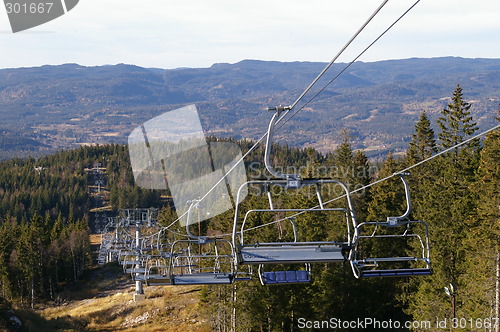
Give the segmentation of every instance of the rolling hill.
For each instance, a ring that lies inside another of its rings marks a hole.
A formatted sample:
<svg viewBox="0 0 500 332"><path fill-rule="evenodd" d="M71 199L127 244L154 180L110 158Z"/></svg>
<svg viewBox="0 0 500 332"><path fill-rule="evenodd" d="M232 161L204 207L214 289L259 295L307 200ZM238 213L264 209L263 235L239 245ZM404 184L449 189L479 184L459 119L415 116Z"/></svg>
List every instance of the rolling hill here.
<svg viewBox="0 0 500 332"><path fill-rule="evenodd" d="M297 62L288 63L246 60L233 64L215 64L209 68L185 68L170 70L147 68L124 64L89 67L72 64L0 70L0 129L1 157L42 154L82 144L125 143L128 135L136 126L164 112L192 103L196 104L202 118L202 124L207 133L219 136L256 139L264 133L270 114L264 111L266 107L291 104L324 67L325 63ZM444 58L392 60L368 63L356 62L276 134L279 139L293 146L312 146L324 151L332 149L339 141L339 134L342 128L348 128L353 136L355 148L364 148L368 156L375 156L390 150L400 151L406 148L416 120L422 110L426 110L432 119L438 117L458 83L462 86L466 100L472 103L474 118L483 129L492 126L500 101L500 59L471 59L448 57ZM336 64L303 101L307 100L338 73L346 64Z"/></svg>

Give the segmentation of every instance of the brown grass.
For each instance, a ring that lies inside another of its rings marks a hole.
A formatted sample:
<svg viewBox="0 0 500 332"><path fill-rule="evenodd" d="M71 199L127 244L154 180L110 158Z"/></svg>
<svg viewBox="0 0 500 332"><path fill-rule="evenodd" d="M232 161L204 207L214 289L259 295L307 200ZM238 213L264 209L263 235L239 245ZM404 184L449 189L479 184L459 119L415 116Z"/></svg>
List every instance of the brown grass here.
<svg viewBox="0 0 500 332"><path fill-rule="evenodd" d="M197 286L155 286L143 287L147 298L143 301L133 302L133 296L135 289L132 280L123 285L123 277L105 281L101 277L109 275L109 271L104 267L93 270L93 275L79 289L74 295L79 299L69 300L63 305L47 307L38 312L49 322L61 321L72 322L77 322L81 328L56 330L60 331L116 331L137 332L141 331L154 332L184 331L203 332L211 331L207 316L202 312L199 302L199 295L201 288ZM89 287L86 292L89 296L85 298L82 294L82 288Z"/></svg>

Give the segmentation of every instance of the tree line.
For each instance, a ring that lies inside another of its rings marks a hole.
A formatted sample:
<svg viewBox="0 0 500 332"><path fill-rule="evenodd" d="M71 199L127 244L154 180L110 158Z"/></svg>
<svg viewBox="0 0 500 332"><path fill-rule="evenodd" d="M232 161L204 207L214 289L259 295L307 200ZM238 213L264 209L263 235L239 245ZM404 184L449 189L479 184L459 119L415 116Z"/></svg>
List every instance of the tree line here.
<svg viewBox="0 0 500 332"><path fill-rule="evenodd" d="M201 300L204 308L212 314L214 328L223 331L231 329L236 318L236 331L286 331L295 329L299 318L314 320L337 318L345 320L369 317L384 320L433 320L452 316L450 298L442 289L451 283L455 286L456 316L477 318L498 317L498 305L494 299L499 290L496 282L499 269L500 131L491 132L482 142L475 140L414 168L409 178L413 204L412 219L429 222L433 275L425 277L358 280L353 277L348 264L313 264L312 269L313 282L307 285L262 286L256 281L225 286L204 288ZM76 282L89 262L88 228L90 199L87 190L86 168L99 161L106 169L112 208L159 207L162 203L161 196L169 193L142 189L135 187L126 146L114 145L84 147L37 159L14 159L0 163L0 296L35 304L37 300L54 298L62 285ZM373 165L361 151L354 151L348 133L343 133L343 142L331 153L323 154L311 148L296 148L275 145L271 159L274 165L292 166L300 171L304 177L320 177L331 176L348 184L350 190L360 188L423 160L471 137L478 129L471 114L471 104L464 100L462 89L459 85L434 127L424 111L415 126L415 132L405 155L399 158L389 154L383 164ZM391 216L401 214L405 209L404 192L398 179L392 179L353 194L353 203L359 221L379 221ZM297 226L299 238L304 241L342 238L345 232L341 216L318 213L304 217ZM289 223L277 223L249 234L248 240L256 242L291 239L293 234ZM296 207L313 204L315 198L303 190L291 195L284 192L276 198L277 205ZM263 146L250 153L246 162L247 176L251 178L263 177ZM202 229L226 234L233 226L230 212L213 218ZM250 194L242 204L247 209L267 206L267 198ZM402 254L412 249L411 245L397 248L375 245L369 248L374 254L397 250ZM260 226L272 221L275 216L263 214L250 219L248 227ZM166 225L176 216L171 207L165 207L161 218ZM230 141L238 142L244 153L254 144L251 140ZM326 192L326 199L336 198L336 191ZM340 207L342 203L336 202L331 207ZM293 267L281 266L276 269L287 269Z"/></svg>
<svg viewBox="0 0 500 332"><path fill-rule="evenodd" d="M55 300L65 285L77 283L86 268L92 266L89 238L89 225L92 221L92 216L89 212L92 200L89 194L87 169L99 164L106 169L113 211L123 207L143 207L158 206L160 194L142 190L133 186L133 179L128 158L128 152L125 146L113 144L100 146L88 146L73 150L64 151L48 156L38 158L12 159L0 163L0 297L34 306L38 301Z"/></svg>
<svg viewBox="0 0 500 332"><path fill-rule="evenodd" d="M413 168L409 177L413 208L411 220L425 220L429 226L433 274L428 276L397 278L374 278L357 280L353 277L348 264L314 264L312 268L313 282L307 285L261 286L258 281L236 284L231 287L205 287L202 299L211 315L214 329L221 331L292 331L298 327L299 318L305 321L340 319L345 321L370 318L386 321L428 321L435 327L436 319L462 318L470 322L491 322L490 328L499 314L498 296L500 291L498 282L500 249L500 130L488 133L483 142L475 140ZM439 152L466 141L479 131L471 112L472 105L465 101L460 85L454 91L450 103L443 109L434 128L426 112L422 112L405 155L399 157L389 154L374 176L369 162L362 151L353 151L348 135L344 135L344 140L333 152L325 155L306 149L299 154L278 149L273 156L275 165L307 164L303 175L314 175L314 169L344 168L334 176L354 188L358 188L423 161ZM353 195L358 221L384 221L389 216L401 215L406 209L403 187L400 180L394 177ZM302 221L297 227L302 240L312 241L335 238L343 232L335 218L320 214ZM285 223L277 223L270 227L258 229L249 241L260 242L290 239L291 227ZM372 244L368 249L376 258L389 255L412 256L412 243L395 246L395 244ZM315 205L305 193L280 196L283 206ZM250 197L242 204L254 208L266 207L266 198ZM274 221L270 215L249 220L249 228ZM299 266L278 266L276 270L304 268ZM454 292L449 295L444 290L452 284ZM293 153L297 159L287 159ZM471 330L481 327L467 326Z"/></svg>

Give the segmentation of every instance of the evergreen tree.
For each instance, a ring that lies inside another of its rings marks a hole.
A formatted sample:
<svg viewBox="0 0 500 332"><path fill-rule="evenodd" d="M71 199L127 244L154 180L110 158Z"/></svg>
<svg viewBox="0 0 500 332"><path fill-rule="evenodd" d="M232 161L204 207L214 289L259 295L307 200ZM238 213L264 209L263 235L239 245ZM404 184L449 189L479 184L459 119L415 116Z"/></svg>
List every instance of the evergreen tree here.
<svg viewBox="0 0 500 332"><path fill-rule="evenodd" d="M415 126L415 132L412 136L409 149L408 149L406 157L413 163L423 160L429 157L437 151L434 131L431 127L431 124L427 116L424 110Z"/></svg>
<svg viewBox="0 0 500 332"><path fill-rule="evenodd" d="M10 254L12 251L13 243L14 239L13 234L13 228L17 226L11 224L7 217L0 226L0 297L6 298L10 298L12 295L12 285L10 272L8 268L8 262Z"/></svg>
<svg viewBox="0 0 500 332"><path fill-rule="evenodd" d="M354 178L353 157L353 151L351 143L351 137L347 129L344 129L341 134L342 138L342 142L340 143L334 151L329 157L329 161L332 165L333 172L332 177L333 177L345 183L350 187L353 187Z"/></svg>
<svg viewBox="0 0 500 332"><path fill-rule="evenodd" d="M470 109L472 105L463 99L463 92L461 87L459 84L453 93L452 102L447 105L448 106L441 111L442 116L438 118L437 123L441 131L438 135L442 148L446 149L464 141L468 137L474 134L478 128L473 120ZM477 142L475 144L477 147Z"/></svg>
<svg viewBox="0 0 500 332"><path fill-rule="evenodd" d="M478 193L477 211L468 222L468 230L464 245L466 249L465 255L466 269L461 279L462 288L459 294L467 299L463 304L463 309L467 317L480 318L487 312L492 313L491 317L498 317L499 305L495 300L500 291L497 281L497 275L500 271L500 151L500 131L497 130L488 134L484 142L477 174L477 182L470 188ZM500 117L496 118L500 121Z"/></svg>
<svg viewBox="0 0 500 332"><path fill-rule="evenodd" d="M401 214L404 209L401 204L404 204L404 192L400 189L403 188L396 177L380 183L373 187L371 200L368 206L368 212L367 221L383 221L389 216L396 216ZM386 160L378 175L378 178L384 178L396 172L398 168L398 164L390 151Z"/></svg>
<svg viewBox="0 0 500 332"><path fill-rule="evenodd" d="M410 312L414 319L430 319L434 317L451 317L450 299L444 294L443 287L455 282L458 289L464 288L463 275L467 273L465 244L467 233L472 231L469 222L476 210L477 196L470 186L474 182L479 159L479 147L478 142L473 142L442 156L422 166L419 170L424 176L418 188L419 195L414 206L415 210L414 216L429 223L429 229L431 241L431 259L433 267L433 276L418 280L418 289L415 295L409 299ZM463 100L462 90L459 85L453 94L452 102L442 111L443 116L438 119L440 144L443 149L448 148L469 138L477 129L469 110L471 106ZM456 306L457 313L461 312L465 298L458 296Z"/></svg>
<svg viewBox="0 0 500 332"><path fill-rule="evenodd" d="M436 144L435 135L425 111L424 110L415 126L415 132L412 136L412 140L405 156L404 164L408 167L413 165L432 156L438 150ZM433 169L434 161L429 161L412 170L411 175L407 179L412 189L411 194L413 209L415 211L414 215L418 220L418 211L426 211L425 204L428 204L429 195L427 193L429 187L435 180L436 173Z"/></svg>

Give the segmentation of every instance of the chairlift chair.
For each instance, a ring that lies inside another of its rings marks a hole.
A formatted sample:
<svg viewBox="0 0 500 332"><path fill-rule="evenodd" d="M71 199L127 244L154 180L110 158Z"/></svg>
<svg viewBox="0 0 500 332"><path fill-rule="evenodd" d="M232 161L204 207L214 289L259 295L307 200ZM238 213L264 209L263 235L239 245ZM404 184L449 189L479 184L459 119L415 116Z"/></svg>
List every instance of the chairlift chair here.
<svg viewBox="0 0 500 332"><path fill-rule="evenodd" d="M350 196L347 186L339 181L331 179L302 179L299 174L283 174L275 171L270 162L270 156L275 125L281 113L287 109L282 106L268 110L275 111L268 128L265 152L265 166L274 179L249 181L243 184L238 191L234 218L232 239L236 252L236 264L241 265L259 265L260 269L259 277L262 284L280 284L306 282L310 280L310 269L294 271L263 272L263 265L309 263L321 263L342 262L346 260L351 246L351 224L356 228L356 221ZM294 231L294 241L288 242L261 242L249 243L245 242L246 223L250 216L259 213L272 213L276 214L291 213L295 215L317 212L317 210L328 214L340 212L345 215L347 229L344 241L309 241L301 242L297 240L296 224L292 220L292 227ZM314 186L319 205L315 207L307 207L299 209L276 209L269 188L279 186L289 189L298 189L308 186ZM255 209L247 211L240 222L239 218L241 194L245 186L261 185L267 188L266 193L268 197L269 207L265 209ZM346 208L325 208L319 187L328 184L340 185L345 192L346 202Z"/></svg>
<svg viewBox="0 0 500 332"><path fill-rule="evenodd" d="M173 243L170 258L170 272L173 285L223 284L229 284L233 282L233 278L235 273L233 265L234 256L231 242L225 239L205 238L194 239L178 240Z"/></svg>
<svg viewBox="0 0 500 332"><path fill-rule="evenodd" d="M354 245L354 250L351 251L350 260L353 272L356 278L377 277L403 277L407 276L428 275L432 274L428 228L427 223L419 220L410 220L411 206L409 187L405 177L407 174L398 174L404 185L407 209L403 215L395 217L388 217L386 221L366 222L361 223L355 228ZM414 241L413 245L419 248L413 250L413 256L403 256L365 257L364 246L369 241L380 241L384 244L398 239L407 244L411 244L410 241Z"/></svg>
<svg viewBox="0 0 500 332"><path fill-rule="evenodd" d="M146 272L144 280L146 285L150 286L155 285L153 286L166 285L171 285L172 281L170 271L170 267L166 259L162 255L157 257L152 257L147 261L146 266Z"/></svg>
<svg viewBox="0 0 500 332"><path fill-rule="evenodd" d="M143 267L144 267L144 265L145 261L146 263L147 257L139 254L140 253L135 253L135 254L123 256L123 260L120 261L120 263L123 267L125 273L135 273L132 271L138 268Z"/></svg>
<svg viewBox="0 0 500 332"><path fill-rule="evenodd" d="M155 248L159 255L165 258L169 258L171 253L172 244L175 240L175 233L172 232L167 229L161 229L157 234Z"/></svg>
<svg viewBox="0 0 500 332"><path fill-rule="evenodd" d="M177 240L172 243L171 247L169 268L172 285L195 285L218 284L231 284L234 280L235 273L234 262L234 250L231 241L225 239L202 236L195 236L189 231L191 210L196 206L197 202L192 202L188 210L186 229L188 239Z"/></svg>

